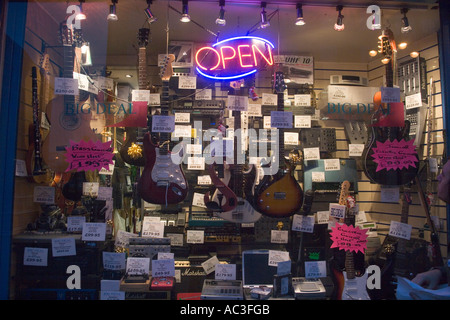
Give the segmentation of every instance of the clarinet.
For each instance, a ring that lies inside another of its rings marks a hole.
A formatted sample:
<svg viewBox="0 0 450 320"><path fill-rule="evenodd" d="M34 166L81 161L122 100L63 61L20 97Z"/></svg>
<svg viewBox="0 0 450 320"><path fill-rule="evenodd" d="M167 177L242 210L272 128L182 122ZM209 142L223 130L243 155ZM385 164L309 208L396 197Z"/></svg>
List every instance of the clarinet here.
<svg viewBox="0 0 450 320"><path fill-rule="evenodd" d="M40 129L39 122L39 111L37 91L37 74L36 67L32 67L32 99L33 113L34 135L35 139L34 144L34 151L35 153L34 158L34 162L33 175L41 175L45 173L42 168L41 147L40 143L41 143Z"/></svg>

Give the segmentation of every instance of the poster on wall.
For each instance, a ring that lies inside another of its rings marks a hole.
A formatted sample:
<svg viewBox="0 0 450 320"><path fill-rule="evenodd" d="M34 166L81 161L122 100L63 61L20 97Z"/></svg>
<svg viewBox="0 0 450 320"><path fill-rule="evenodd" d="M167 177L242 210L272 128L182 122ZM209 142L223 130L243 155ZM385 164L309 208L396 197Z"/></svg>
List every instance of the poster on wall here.
<svg viewBox="0 0 450 320"><path fill-rule="evenodd" d="M285 79L289 79L290 82L301 84L314 84L313 56L284 55L275 55L274 58L275 63L278 63L282 65Z"/></svg>

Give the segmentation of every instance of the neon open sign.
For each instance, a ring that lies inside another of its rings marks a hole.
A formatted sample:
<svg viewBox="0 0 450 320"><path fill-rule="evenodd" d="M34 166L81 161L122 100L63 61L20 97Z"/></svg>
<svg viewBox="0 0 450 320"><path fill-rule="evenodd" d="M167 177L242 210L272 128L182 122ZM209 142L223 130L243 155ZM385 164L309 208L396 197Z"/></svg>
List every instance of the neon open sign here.
<svg viewBox="0 0 450 320"><path fill-rule="evenodd" d="M241 78L255 73L264 66L270 66L274 64L273 53L274 45L267 40L259 37L247 36L241 36L227 39L216 43L211 46L200 47L195 54L195 58L197 66L196 69L199 74L212 79L221 80L231 80Z"/></svg>

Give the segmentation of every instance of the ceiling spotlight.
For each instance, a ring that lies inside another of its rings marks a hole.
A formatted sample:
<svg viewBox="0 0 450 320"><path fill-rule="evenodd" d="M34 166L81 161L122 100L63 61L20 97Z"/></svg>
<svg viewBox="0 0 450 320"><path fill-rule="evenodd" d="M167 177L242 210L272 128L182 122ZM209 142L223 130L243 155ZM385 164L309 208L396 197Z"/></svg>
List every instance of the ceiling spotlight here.
<svg viewBox="0 0 450 320"><path fill-rule="evenodd" d="M370 49L369 54L371 57L374 57L379 53L375 50L371 50Z"/></svg>
<svg viewBox="0 0 450 320"><path fill-rule="evenodd" d="M401 32L403 33L407 33L412 30L412 28L409 24L408 19L406 16L406 14L409 10L407 8L403 8L402 10L401 8L401 13L404 15L402 19L401 20Z"/></svg>
<svg viewBox="0 0 450 320"><path fill-rule="evenodd" d="M419 52L415 51L414 51L410 53L410 56L413 58L417 58L419 56Z"/></svg>
<svg viewBox="0 0 450 320"><path fill-rule="evenodd" d="M334 29L337 31L343 31L345 27L344 22L343 24L343 20L344 16L341 13L343 6L342 5L338 5L336 8L336 9L339 13L338 15L336 24L334 25Z"/></svg>
<svg viewBox="0 0 450 320"><path fill-rule="evenodd" d="M107 18L108 21L117 21L118 19L116 12L116 3L119 1L117 0L112 0L112 5L110 5L110 10L108 15Z"/></svg>
<svg viewBox="0 0 450 320"><path fill-rule="evenodd" d="M391 59L387 57L384 58L380 61L384 64L388 64L389 63Z"/></svg>
<svg viewBox="0 0 450 320"><path fill-rule="evenodd" d="M84 1L86 0L81 0L79 1L80 5L79 3L80 12L76 15L75 19L78 20L84 20L86 19L86 15L83 12L82 7L82 3L86 2Z"/></svg>
<svg viewBox="0 0 450 320"><path fill-rule="evenodd" d="M180 20L182 22L190 22L190 17L188 13L188 0L182 0L182 16Z"/></svg>
<svg viewBox="0 0 450 320"><path fill-rule="evenodd" d="M296 6L297 10L297 18L295 22L296 25L305 25L305 19L304 21L303 15L302 4L298 3L297 4Z"/></svg>
<svg viewBox="0 0 450 320"><path fill-rule="evenodd" d="M224 17L225 12L224 8L225 4L225 0L221 0L219 1L219 5L221 8L219 13L219 17L216 20L216 24L219 25L224 26L226 25L226 21Z"/></svg>
<svg viewBox="0 0 450 320"><path fill-rule="evenodd" d="M397 47L402 50L406 48L407 47L407 43L406 42L403 42L399 43Z"/></svg>
<svg viewBox="0 0 450 320"><path fill-rule="evenodd" d="M157 19L152 13L150 7L151 3L152 5L152 0L147 0L148 7L144 10L144 12L147 18L148 23L150 24L156 21Z"/></svg>
<svg viewBox="0 0 450 320"><path fill-rule="evenodd" d="M267 15L265 10L266 6L266 2L261 2L261 6L262 10L261 13L261 19L260 28L264 29L270 26L270 22L267 19Z"/></svg>

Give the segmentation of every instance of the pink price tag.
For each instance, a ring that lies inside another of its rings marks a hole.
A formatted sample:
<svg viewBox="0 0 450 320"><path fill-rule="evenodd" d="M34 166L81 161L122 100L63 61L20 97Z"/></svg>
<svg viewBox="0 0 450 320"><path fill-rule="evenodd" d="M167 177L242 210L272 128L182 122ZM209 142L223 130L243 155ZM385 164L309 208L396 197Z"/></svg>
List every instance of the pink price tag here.
<svg viewBox="0 0 450 320"><path fill-rule="evenodd" d="M413 139L407 141L403 140L397 141L395 138L392 142L388 140L384 143L377 140L377 147L373 148L373 152L372 157L374 158L374 162L378 163L376 171L377 172L384 169L389 170L394 170L412 167L416 167L415 162L418 162L417 156L417 151L415 150L414 141Z"/></svg>
<svg viewBox="0 0 450 320"><path fill-rule="evenodd" d="M339 250L352 251L356 252L360 251L364 254L364 251L367 247L367 239L368 235L367 233L368 229L361 229L352 225L340 224L336 224L336 226L331 228L331 238L332 242L331 248L338 248Z"/></svg>
<svg viewBox="0 0 450 320"><path fill-rule="evenodd" d="M74 170L81 171L85 171L92 170L90 171L100 170L103 168L109 170L109 165L113 163L112 159L114 155L111 145L112 141L110 141L103 143L100 141L95 142L82 140L79 142L70 141L70 146L66 148L66 161L70 163L66 171L66 172Z"/></svg>

